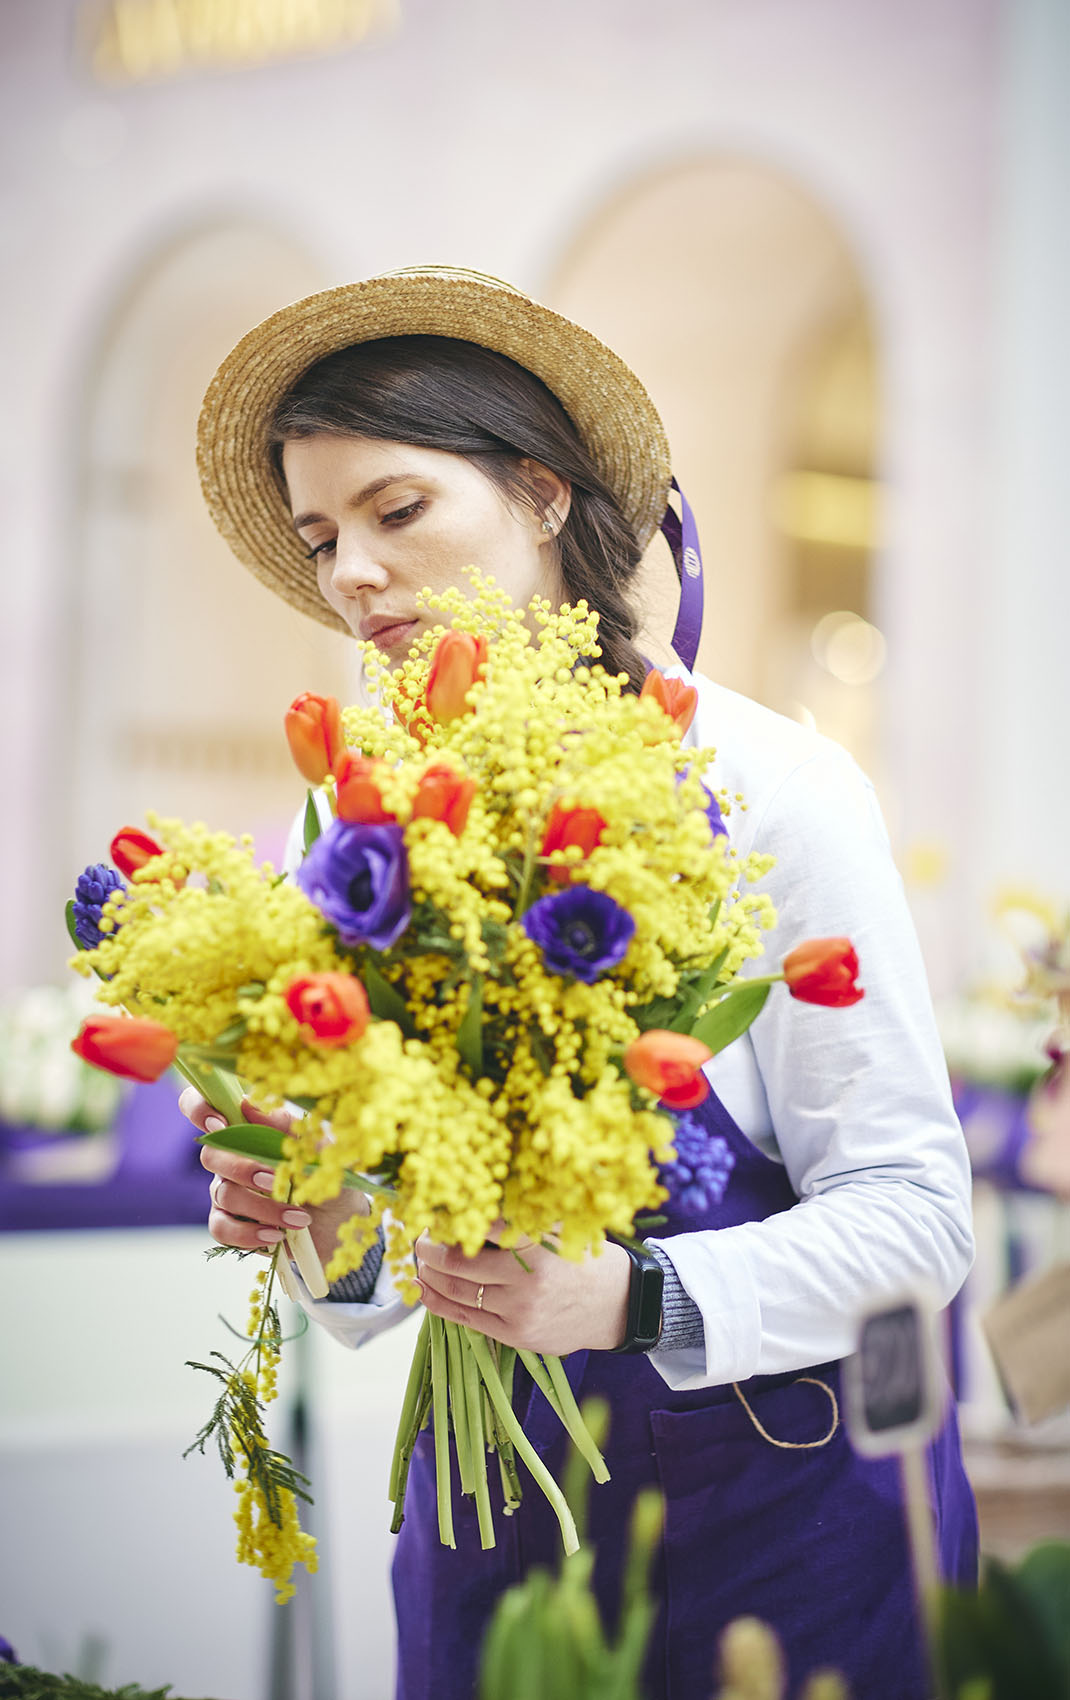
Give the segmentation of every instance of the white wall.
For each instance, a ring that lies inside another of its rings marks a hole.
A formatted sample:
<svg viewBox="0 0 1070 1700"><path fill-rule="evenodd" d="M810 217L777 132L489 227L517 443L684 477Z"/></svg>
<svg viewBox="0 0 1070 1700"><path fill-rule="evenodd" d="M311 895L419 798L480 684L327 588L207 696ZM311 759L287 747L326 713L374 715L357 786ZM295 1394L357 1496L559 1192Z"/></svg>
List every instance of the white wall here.
<svg viewBox="0 0 1070 1700"><path fill-rule="evenodd" d="M993 280L998 311L993 364L994 470L988 511L995 544L982 584L984 677L975 734L982 750L983 790L996 827L983 835L978 883L982 892L999 878L1037 886L1070 901L1070 789L1066 738L1070 720L1070 166L1070 9L1063 0L1018 0L1008 10L998 205L999 239Z"/></svg>

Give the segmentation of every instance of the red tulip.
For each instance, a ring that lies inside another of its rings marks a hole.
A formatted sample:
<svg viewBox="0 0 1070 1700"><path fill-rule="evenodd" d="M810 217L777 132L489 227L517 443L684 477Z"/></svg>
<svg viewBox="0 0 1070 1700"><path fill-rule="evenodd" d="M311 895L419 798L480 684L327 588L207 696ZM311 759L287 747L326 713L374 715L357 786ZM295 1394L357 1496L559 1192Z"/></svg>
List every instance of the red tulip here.
<svg viewBox="0 0 1070 1700"><path fill-rule="evenodd" d="M87 1017L78 1036L71 1043L72 1050L87 1062L115 1075L144 1082L156 1081L174 1061L178 1048L178 1038L169 1028L152 1020L122 1016L103 1015Z"/></svg>
<svg viewBox="0 0 1070 1700"><path fill-rule="evenodd" d="M783 975L792 996L802 1001L829 1007L846 1007L861 1001L865 991L855 984L859 968L858 956L848 938L811 939L795 948L785 957L782 965Z"/></svg>
<svg viewBox="0 0 1070 1700"><path fill-rule="evenodd" d="M681 736L689 728L696 712L698 701L698 693L696 688L679 679L667 679L658 669L651 669L647 675L640 692L640 697L652 697L674 722Z"/></svg>
<svg viewBox="0 0 1070 1700"><path fill-rule="evenodd" d="M712 1054L708 1047L691 1036L666 1030L652 1029L643 1033L624 1050L623 1058L625 1068L632 1081L657 1093L662 1103L673 1109L693 1108L708 1096L709 1086L701 1070Z"/></svg>
<svg viewBox="0 0 1070 1700"><path fill-rule="evenodd" d="M111 842L109 853L114 864L125 877L130 878L150 860L163 854L163 847L148 834L135 827L126 826L120 829Z"/></svg>
<svg viewBox="0 0 1070 1700"><path fill-rule="evenodd" d="M446 764L433 764L427 768L420 780L413 804L413 818L428 818L444 821L454 836L459 836L465 826L471 802L476 790L476 780L469 778L463 778Z"/></svg>
<svg viewBox="0 0 1070 1700"><path fill-rule="evenodd" d="M284 725L292 756L298 769L309 784L320 785L329 773L334 773L345 747L340 708L336 698L303 693L292 704L285 716Z"/></svg>
<svg viewBox="0 0 1070 1700"><path fill-rule="evenodd" d="M383 763L362 756L354 751L347 750L342 753L335 770L338 819L356 824L379 825L394 821L396 817L384 808L375 775L383 771Z"/></svg>
<svg viewBox="0 0 1070 1700"><path fill-rule="evenodd" d="M553 851L575 845L580 847L584 860L601 841L607 824L596 810L588 808L566 808L558 802L553 808L549 817L540 853L545 857ZM556 883L565 884L571 879L573 865L559 865L548 868L549 878Z"/></svg>
<svg viewBox="0 0 1070 1700"><path fill-rule="evenodd" d="M423 701L433 719L441 723L447 722L470 710L465 698L468 692L481 676L487 657L487 645L484 637L457 631L447 631L438 642L432 659Z"/></svg>
<svg viewBox="0 0 1070 1700"><path fill-rule="evenodd" d="M341 1047L359 1038L367 1026L370 1012L368 998L362 983L354 976L339 972L325 972L297 979L290 984L285 995L287 1007L306 1031L303 1035L308 1042L324 1047Z"/></svg>

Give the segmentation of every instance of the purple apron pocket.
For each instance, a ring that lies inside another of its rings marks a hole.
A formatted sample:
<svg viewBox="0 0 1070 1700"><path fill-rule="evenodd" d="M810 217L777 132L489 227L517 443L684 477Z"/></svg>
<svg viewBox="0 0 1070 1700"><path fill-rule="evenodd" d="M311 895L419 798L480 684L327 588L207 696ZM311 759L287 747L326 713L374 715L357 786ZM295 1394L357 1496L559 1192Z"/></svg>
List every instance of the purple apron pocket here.
<svg viewBox="0 0 1070 1700"><path fill-rule="evenodd" d="M758 1616L775 1628L787 1656L791 1694L817 1667L837 1667L865 1700L926 1700L927 1692L895 1461L859 1459L849 1445L841 1422L826 1445L799 1450L775 1446L758 1434L740 1402L681 1412L653 1411L651 1421L658 1471L666 1502L664 1551L667 1618L664 1651L666 1700L688 1700L711 1689L718 1637L726 1624L741 1614ZM821 1388L799 1380L747 1395L753 1411L770 1435L797 1443L820 1439L830 1429L830 1403Z"/></svg>

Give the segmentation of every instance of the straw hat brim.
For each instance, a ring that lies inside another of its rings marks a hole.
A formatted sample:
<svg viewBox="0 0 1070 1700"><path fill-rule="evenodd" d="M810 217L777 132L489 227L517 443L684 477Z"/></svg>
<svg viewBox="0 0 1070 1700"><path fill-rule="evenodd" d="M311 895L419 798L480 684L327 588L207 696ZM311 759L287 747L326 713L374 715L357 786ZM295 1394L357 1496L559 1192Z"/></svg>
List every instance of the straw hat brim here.
<svg viewBox="0 0 1070 1700"><path fill-rule="evenodd" d="M426 334L464 339L508 356L541 379L565 407L600 474L634 528L640 548L644 550L664 516L671 475L668 444L660 418L643 386L624 362L591 333L496 279L443 268L418 268L329 290L288 305L249 332L222 363L207 391L199 420L197 458L203 492L214 522L240 561L262 582L302 612L339 631L346 625L324 602L270 462L267 433L277 405L298 377L324 356L356 343L405 334Z"/></svg>

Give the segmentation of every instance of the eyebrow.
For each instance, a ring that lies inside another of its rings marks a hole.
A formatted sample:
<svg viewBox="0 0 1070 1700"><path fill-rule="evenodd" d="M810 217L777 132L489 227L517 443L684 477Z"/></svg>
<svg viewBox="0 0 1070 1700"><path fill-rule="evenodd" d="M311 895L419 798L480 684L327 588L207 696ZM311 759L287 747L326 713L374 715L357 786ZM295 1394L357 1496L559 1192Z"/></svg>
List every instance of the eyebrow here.
<svg viewBox="0 0 1070 1700"><path fill-rule="evenodd" d="M357 509L388 486L418 476L409 472L384 475L370 482L346 502L346 508ZM307 512L294 516L293 526L296 531L312 523L327 523L326 516L316 512Z"/></svg>

